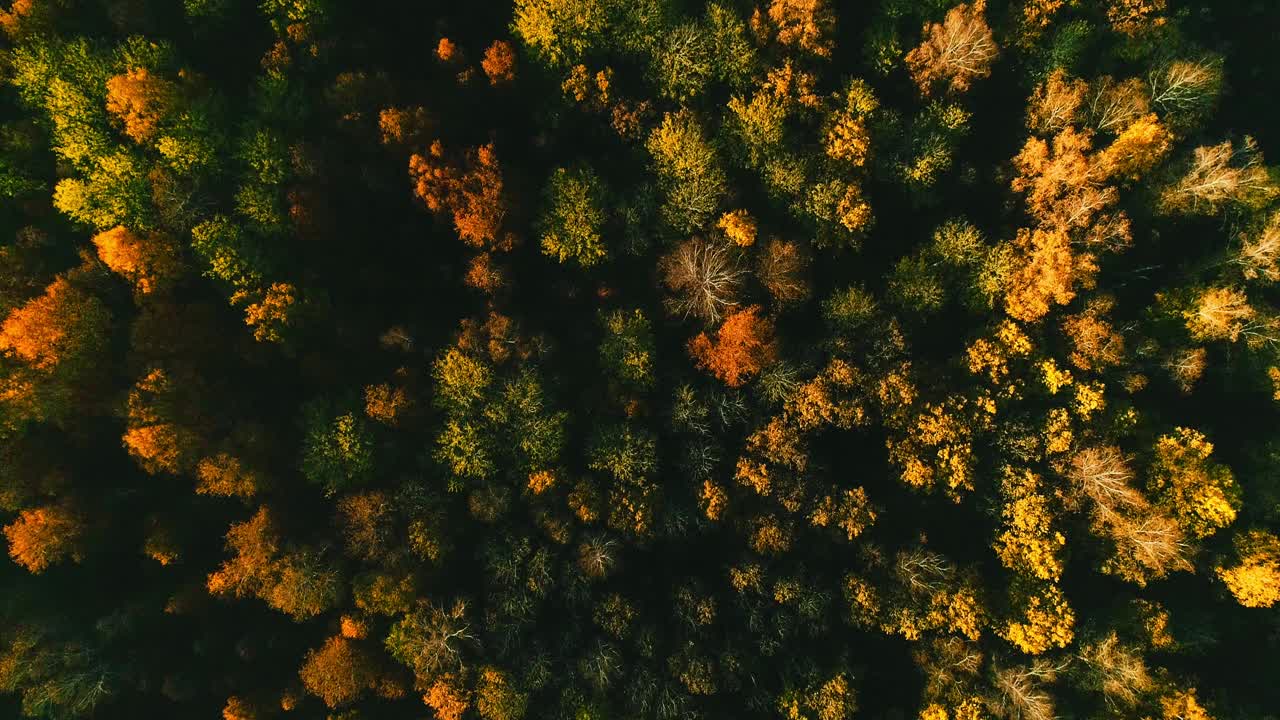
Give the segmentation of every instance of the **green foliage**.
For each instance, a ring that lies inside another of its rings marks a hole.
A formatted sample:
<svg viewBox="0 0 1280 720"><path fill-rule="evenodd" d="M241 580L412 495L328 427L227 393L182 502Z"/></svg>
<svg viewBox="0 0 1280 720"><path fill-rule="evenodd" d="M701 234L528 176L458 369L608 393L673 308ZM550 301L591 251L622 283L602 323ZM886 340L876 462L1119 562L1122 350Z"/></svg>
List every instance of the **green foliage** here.
<svg viewBox="0 0 1280 720"><path fill-rule="evenodd" d="M374 438L366 420L352 412L340 413L323 400L315 400L303 409L303 428L305 435L300 468L309 482L321 486L327 495L333 495L348 488L366 483L371 479L374 468Z"/></svg>
<svg viewBox="0 0 1280 720"><path fill-rule="evenodd" d="M616 310L602 314L601 321L605 331L605 336L600 348L601 361L607 373L623 385L636 389L643 390L652 387L655 381L654 366L655 340L650 322L640 310L627 311Z"/></svg>
<svg viewBox="0 0 1280 720"><path fill-rule="evenodd" d="M604 208L606 201L605 189L599 177L588 167L558 168L551 176L544 194L544 207L538 225L543 253L555 257L562 263L573 261L584 267L591 267L607 257L602 231L606 218Z"/></svg>
<svg viewBox="0 0 1280 720"><path fill-rule="evenodd" d="M665 221L678 231L686 232L705 227L713 217L727 193L727 180L714 148L695 115L686 109L676 113L668 113L649 136L646 144L665 195L662 213Z"/></svg>

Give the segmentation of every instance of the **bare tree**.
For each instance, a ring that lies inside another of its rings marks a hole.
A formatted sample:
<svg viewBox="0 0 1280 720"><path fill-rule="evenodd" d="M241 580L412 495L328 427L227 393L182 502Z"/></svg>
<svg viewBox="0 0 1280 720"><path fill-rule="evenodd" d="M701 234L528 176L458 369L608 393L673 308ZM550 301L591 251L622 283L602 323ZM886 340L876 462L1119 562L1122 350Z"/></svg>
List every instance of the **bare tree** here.
<svg viewBox="0 0 1280 720"><path fill-rule="evenodd" d="M1117 134L1138 118L1147 114L1150 110L1150 102L1147 89L1139 79L1135 78L1119 82L1115 81L1111 76L1103 76L1092 84L1086 99L1090 124L1098 131Z"/></svg>
<svg viewBox="0 0 1280 720"><path fill-rule="evenodd" d="M1120 712L1135 707L1141 695L1151 690L1155 684L1139 651L1120 642L1116 633L1112 631L1101 639L1085 644L1077 655L1082 683L1090 691L1101 692L1109 708L1114 712Z"/></svg>
<svg viewBox="0 0 1280 720"><path fill-rule="evenodd" d="M1241 267L1245 279L1274 282L1280 279L1280 212L1272 215L1265 227L1254 237L1245 236L1242 240L1241 247L1231 260Z"/></svg>
<svg viewBox="0 0 1280 720"><path fill-rule="evenodd" d="M736 297L745 271L740 268L733 251L726 245L693 239L683 243L661 261L660 267L665 285L676 294L667 302L671 312L687 317L694 316L710 323L718 322L726 309L737 305Z"/></svg>
<svg viewBox="0 0 1280 720"><path fill-rule="evenodd" d="M1260 204L1274 197L1278 191L1272 182L1253 138L1246 136L1238 147L1229 140L1216 145L1195 148L1188 168L1184 176L1161 193L1160 206L1167 212L1200 213L1212 214L1228 202Z"/></svg>
<svg viewBox="0 0 1280 720"><path fill-rule="evenodd" d="M1070 659L1057 662L1038 660L1028 666L1016 667L993 667L993 683L996 691L989 701L989 708L993 714L1005 720L1051 720L1055 718L1054 699L1044 687L1056 680L1058 673L1069 667Z"/></svg>
<svg viewBox="0 0 1280 720"><path fill-rule="evenodd" d="M1095 512L1107 519L1122 509L1144 507L1147 503L1140 493L1130 485L1133 475L1120 451L1112 445L1081 449L1071 459L1067 473L1068 478L1072 483L1073 491L1086 497L1092 502Z"/></svg>

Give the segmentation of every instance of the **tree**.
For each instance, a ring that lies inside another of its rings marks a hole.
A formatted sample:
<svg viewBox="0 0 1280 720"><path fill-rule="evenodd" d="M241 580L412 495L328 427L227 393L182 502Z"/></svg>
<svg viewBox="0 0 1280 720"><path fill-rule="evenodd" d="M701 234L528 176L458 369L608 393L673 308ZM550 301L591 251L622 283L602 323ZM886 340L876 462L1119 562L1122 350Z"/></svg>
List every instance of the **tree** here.
<svg viewBox="0 0 1280 720"><path fill-rule="evenodd" d="M1222 90L1223 78L1222 63L1219 58L1206 57L1194 60L1173 60L1153 68L1146 79L1152 104L1161 111L1173 127L1186 130L1196 127L1208 115Z"/></svg>
<svg viewBox="0 0 1280 720"><path fill-rule="evenodd" d="M555 257L562 263L572 260L584 267L591 267L606 257L607 253L601 233L606 217L603 208L605 204L605 189L599 177L587 166L575 168L559 168L552 174L544 194L543 210L538 225L543 253Z"/></svg>
<svg viewBox="0 0 1280 720"><path fill-rule="evenodd" d="M139 295L146 295L170 285L181 270L179 255L172 242L167 237L157 234L141 236L131 232L121 225L113 229L97 234L93 239L99 258L110 269L123 277L132 284Z"/></svg>
<svg viewBox="0 0 1280 720"><path fill-rule="evenodd" d="M513 682L505 672L493 666L486 666L480 669L476 687L476 708L483 720L519 720L524 717L527 706L528 697L526 693L519 691Z"/></svg>
<svg viewBox="0 0 1280 720"><path fill-rule="evenodd" d="M1055 134L1074 124L1084 106L1088 85L1082 80L1069 77L1064 69L1058 68L1043 82L1036 86L1028 105L1028 127L1041 135Z"/></svg>
<svg viewBox="0 0 1280 720"><path fill-rule="evenodd" d="M1122 644L1113 630L1104 636L1084 644L1077 656L1081 662L1081 669L1078 674L1080 684L1090 692L1101 692L1110 710L1122 712L1135 707L1143 696L1155 688L1155 680L1148 671L1139 649Z"/></svg>
<svg viewBox="0 0 1280 720"><path fill-rule="evenodd" d="M386 647L393 657L411 668L417 677L420 685L425 685L445 673L460 671L464 666L464 649L475 639L465 618L466 604L460 601L447 609L432 603L407 614L392 626L386 640Z"/></svg>
<svg viewBox="0 0 1280 720"><path fill-rule="evenodd" d="M123 123L125 133L136 142L143 143L153 138L159 128L161 120L170 113L178 98L177 88L170 82L154 75L147 68L137 67L107 80L106 109Z"/></svg>
<svg viewBox="0 0 1280 720"><path fill-rule="evenodd" d="M3 528L9 547L9 555L17 563L32 573L39 574L49 567L68 559L79 562L85 549L87 519L83 513L77 510L70 504L65 502L23 510L14 521Z"/></svg>
<svg viewBox="0 0 1280 720"><path fill-rule="evenodd" d="M987 77L998 50L991 31L984 18L985 0L975 0L971 3L962 3L949 10L943 22L925 25L922 32L924 38L921 44L906 55L906 62L913 79L923 93L929 94L941 83L948 92L957 93L966 91L974 80Z"/></svg>
<svg viewBox="0 0 1280 720"><path fill-rule="evenodd" d="M678 231L690 232L703 228L711 219L727 192L727 180L713 146L708 139L697 117L689 110L683 109L674 113L667 113L659 125L649 135L646 144L666 197L662 211L665 220Z"/></svg>
<svg viewBox="0 0 1280 720"><path fill-rule="evenodd" d="M500 85L514 81L516 61L514 50L509 43L501 40L495 40L486 50L481 65L491 85Z"/></svg>
<svg viewBox="0 0 1280 720"><path fill-rule="evenodd" d="M757 277L779 305L799 304L808 298L811 291L806 275L811 258L798 243L771 238L762 248L757 267Z"/></svg>
<svg viewBox="0 0 1280 720"><path fill-rule="evenodd" d="M425 155L415 153L410 157L409 172L417 195L433 213L449 213L460 239L475 248L509 249L514 243L514 236L502 230L507 208L502 172L494 145L490 143L468 151L460 163L446 157L444 146L438 140L433 142Z"/></svg>
<svg viewBox="0 0 1280 720"><path fill-rule="evenodd" d="M654 368L655 340L650 322L640 310L634 310L629 313L621 310L602 314L601 318L606 334L600 348L602 364L608 373L624 385L641 390L647 389L655 383Z"/></svg>
<svg viewBox="0 0 1280 720"><path fill-rule="evenodd" d="M66 277L59 277L45 289L43 294L10 311L0 326L0 351L21 361L36 370L51 374L56 372L74 374L85 371L97 359L105 342L110 320L109 310L98 299L70 282Z"/></svg>
<svg viewBox="0 0 1280 720"><path fill-rule="evenodd" d="M378 679L373 657L357 641L341 636L328 638L321 648L309 651L298 674L306 690L323 700L328 707L334 708L346 705L356 700L365 692L374 688Z"/></svg>
<svg viewBox="0 0 1280 720"><path fill-rule="evenodd" d="M1074 638L1075 613L1067 603L1066 599L1059 587L1053 584L1030 585L1014 589L1016 614L997 634L1028 655L1039 655L1053 648L1065 648Z"/></svg>
<svg viewBox="0 0 1280 720"><path fill-rule="evenodd" d="M1241 237L1241 245L1232 258L1233 262L1241 268L1242 274L1246 280L1262 282L1274 282L1280 279L1280 212L1272 214L1264 226L1257 233L1248 233Z"/></svg>
<svg viewBox="0 0 1280 720"><path fill-rule="evenodd" d="M1192 429L1179 427L1174 433L1161 436L1156 442L1155 459L1148 478L1148 487L1172 513L1188 533L1197 538L1204 538L1233 522L1241 505L1239 489L1229 468L1209 460L1214 448L1204 435Z"/></svg>
<svg viewBox="0 0 1280 720"><path fill-rule="evenodd" d="M512 26L515 33L537 58L547 65L558 66L574 64L604 38L607 21L606 4L597 0L518 0L515 5L515 14Z"/></svg>
<svg viewBox="0 0 1280 720"><path fill-rule="evenodd" d="M662 259L660 265L664 284L677 295L666 302L670 312L686 317L693 316L710 323L718 322L724 312L737 305L736 297L744 271L738 267L733 251L722 244L693 239L677 246L673 252Z"/></svg>
<svg viewBox="0 0 1280 720"><path fill-rule="evenodd" d="M739 387L773 361L775 354L772 322L759 316L760 310L756 305L731 313L718 330L714 343L704 331L690 341L688 348L698 367L707 370L730 387Z"/></svg>
<svg viewBox="0 0 1280 720"><path fill-rule="evenodd" d="M1262 207L1280 192L1268 174L1254 140L1246 135L1238 148L1229 140L1217 145L1199 147L1195 149L1182 177L1165 188L1160 195L1160 208L1163 212L1186 214L1215 214L1228 203L1252 207Z"/></svg>
<svg viewBox="0 0 1280 720"><path fill-rule="evenodd" d="M1217 577L1222 580L1231 594L1242 607L1261 608L1271 607L1280 601L1280 539L1270 532L1254 529L1236 535L1234 539L1235 553L1237 561L1233 566L1221 565L1216 569Z"/></svg>
<svg viewBox="0 0 1280 720"><path fill-rule="evenodd" d="M300 466L303 473L310 482L321 486L327 495L332 495L349 486L363 484L369 480L373 471L373 437L363 418L352 412L334 415L322 401L314 401L304 408L303 421L306 435Z"/></svg>
<svg viewBox="0 0 1280 720"><path fill-rule="evenodd" d="M776 29L776 39L781 44L795 47L823 58L829 57L834 47L833 38L836 18L834 12L826 0L771 0L767 13L769 21Z"/></svg>

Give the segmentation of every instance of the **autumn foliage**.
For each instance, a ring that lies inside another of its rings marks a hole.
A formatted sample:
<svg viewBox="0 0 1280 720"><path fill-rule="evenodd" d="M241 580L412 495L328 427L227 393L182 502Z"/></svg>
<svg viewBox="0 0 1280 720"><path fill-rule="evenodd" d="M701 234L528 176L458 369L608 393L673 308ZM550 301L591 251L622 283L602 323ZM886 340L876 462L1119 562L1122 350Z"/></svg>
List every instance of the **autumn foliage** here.
<svg viewBox="0 0 1280 720"><path fill-rule="evenodd" d="M699 367L705 369L731 387L739 387L774 360L773 327L769 320L761 316L759 307L752 306L729 314L716 333L714 343L707 333L701 333L689 342L689 352Z"/></svg>

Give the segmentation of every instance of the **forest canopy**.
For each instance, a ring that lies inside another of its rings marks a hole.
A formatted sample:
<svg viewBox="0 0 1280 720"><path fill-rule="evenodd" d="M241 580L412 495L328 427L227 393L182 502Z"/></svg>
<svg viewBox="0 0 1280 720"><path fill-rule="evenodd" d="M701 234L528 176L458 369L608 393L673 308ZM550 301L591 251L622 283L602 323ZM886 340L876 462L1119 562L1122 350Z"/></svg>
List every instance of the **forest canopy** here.
<svg viewBox="0 0 1280 720"><path fill-rule="evenodd" d="M0 0L0 531L0 716L71 720L166 718L377 720L1089 720L1274 720L1280 717L1280 100L1279 7L1207 0L364 0Z"/></svg>

